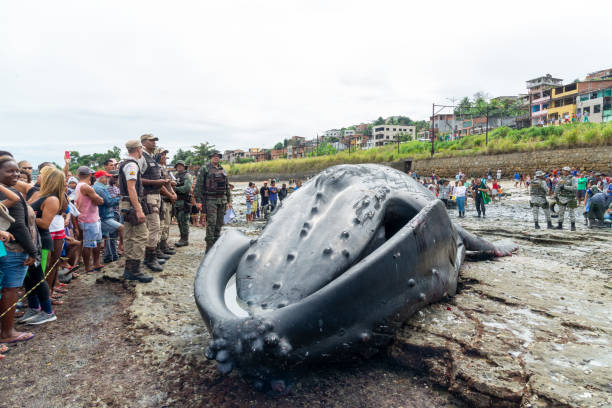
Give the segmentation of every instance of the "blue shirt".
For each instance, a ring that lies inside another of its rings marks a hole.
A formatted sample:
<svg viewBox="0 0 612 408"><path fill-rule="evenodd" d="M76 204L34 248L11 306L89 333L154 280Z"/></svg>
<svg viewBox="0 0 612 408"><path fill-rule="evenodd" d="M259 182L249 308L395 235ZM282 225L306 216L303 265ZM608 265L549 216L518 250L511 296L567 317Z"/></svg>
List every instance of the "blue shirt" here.
<svg viewBox="0 0 612 408"><path fill-rule="evenodd" d="M269 192L270 196L269 197L271 201L277 201L278 199L278 187L274 186L270 186L269 188Z"/></svg>
<svg viewBox="0 0 612 408"><path fill-rule="evenodd" d="M104 199L104 203L98 206L99 211L99 215L101 220L112 219L114 218L114 213L113 208L120 202L120 197L111 197L111 196L108 190L108 186L100 182L96 181L93 186L94 192Z"/></svg>

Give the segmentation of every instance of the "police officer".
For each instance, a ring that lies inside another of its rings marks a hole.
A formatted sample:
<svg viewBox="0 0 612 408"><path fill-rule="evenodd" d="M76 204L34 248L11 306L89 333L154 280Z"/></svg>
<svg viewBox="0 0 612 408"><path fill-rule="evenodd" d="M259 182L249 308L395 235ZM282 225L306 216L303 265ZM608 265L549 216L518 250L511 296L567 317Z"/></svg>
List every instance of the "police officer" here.
<svg viewBox="0 0 612 408"><path fill-rule="evenodd" d="M125 217L124 234L124 255L126 259L124 274L124 279L150 283L154 278L143 273L140 268L140 263L145 253L145 248L148 237L148 232L146 221L145 209L142 204L144 203L144 194L139 163L142 156L142 144L137 140L131 140L126 143L129 157L119 165L119 186L121 198L118 207Z"/></svg>
<svg viewBox="0 0 612 408"><path fill-rule="evenodd" d="M162 186L160 191L161 195L160 222L161 226L160 239L156 249L156 257L163 260L168 259L177 252L168 244L169 231L171 220L172 207L177 198L177 197L172 186L177 184L173 181L169 181L169 182ZM155 159L161 166L161 170L162 178L168 180L172 180L171 179L166 169L168 150L160 147L155 149Z"/></svg>
<svg viewBox="0 0 612 408"><path fill-rule="evenodd" d="M569 209L569 214L571 225L571 230L575 232L575 210L577 206L576 192L577 188L575 178L570 174L571 169L567 166L562 168L562 175L559 179L555 188L555 197L559 206L559 216L558 227L555 229L562 229L562 226L566 209Z"/></svg>
<svg viewBox="0 0 612 408"><path fill-rule="evenodd" d="M540 229L539 222L539 210L541 207L546 218L548 230L553 228L550 216L549 205L546 197L548 189L546 182L544 179L545 173L539 170L535 174L535 180L530 185L530 207L531 205L536 229Z"/></svg>
<svg viewBox="0 0 612 408"><path fill-rule="evenodd" d="M150 134L145 134L141 136L141 142L143 146L143 160L141 160L141 166L142 180L147 203L151 210L146 219L149 234L146 247L144 264L155 273L164 270L157 258L156 248L160 238L160 224L161 188L170 181L162 178L161 167L154 159L154 153L158 139Z"/></svg>
<svg viewBox="0 0 612 408"><path fill-rule="evenodd" d="M210 250L220 235L226 209L231 208L231 197L227 174L220 164L220 160L222 156L219 151L213 150L209 156L211 162L201 168L198 175L196 188L194 193L197 203L201 204L202 208L202 212L206 214L206 253Z"/></svg>
<svg viewBox="0 0 612 408"><path fill-rule="evenodd" d="M178 247L187 246L189 239L189 218L191 214L191 194L193 179L192 175L187 172L186 166L183 161L177 161L175 165L176 172L176 184L175 188L177 199L174 204L174 208L180 232L180 240L175 245Z"/></svg>

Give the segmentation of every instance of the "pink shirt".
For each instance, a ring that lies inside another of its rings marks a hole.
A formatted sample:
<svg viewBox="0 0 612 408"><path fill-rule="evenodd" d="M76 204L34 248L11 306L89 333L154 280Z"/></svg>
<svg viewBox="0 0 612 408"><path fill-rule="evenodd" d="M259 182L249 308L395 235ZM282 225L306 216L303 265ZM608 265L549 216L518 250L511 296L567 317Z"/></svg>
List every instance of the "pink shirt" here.
<svg viewBox="0 0 612 408"><path fill-rule="evenodd" d="M77 207L80 213L79 222L84 223L91 223L99 221L99 215L98 206L92 202L91 198L84 195L82 195L80 191L83 185L87 185L87 183L81 182L77 184L75 189L76 197L76 201Z"/></svg>

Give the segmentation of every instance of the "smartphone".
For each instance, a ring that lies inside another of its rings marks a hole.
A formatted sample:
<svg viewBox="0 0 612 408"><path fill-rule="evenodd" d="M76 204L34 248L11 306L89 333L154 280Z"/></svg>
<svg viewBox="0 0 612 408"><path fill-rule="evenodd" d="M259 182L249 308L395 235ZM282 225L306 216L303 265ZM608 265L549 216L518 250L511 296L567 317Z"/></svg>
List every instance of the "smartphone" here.
<svg viewBox="0 0 612 408"><path fill-rule="evenodd" d="M65 152L64 156L66 160L70 160L70 151L65 151Z"/></svg>

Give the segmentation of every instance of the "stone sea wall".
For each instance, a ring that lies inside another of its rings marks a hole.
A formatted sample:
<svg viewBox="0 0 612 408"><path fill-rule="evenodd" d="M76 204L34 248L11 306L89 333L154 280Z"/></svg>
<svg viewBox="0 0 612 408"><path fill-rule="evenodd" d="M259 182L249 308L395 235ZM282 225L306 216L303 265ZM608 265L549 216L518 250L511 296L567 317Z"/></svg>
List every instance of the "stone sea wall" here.
<svg viewBox="0 0 612 408"><path fill-rule="evenodd" d="M402 171L414 170L421 175L428 175L434 172L441 177L453 177L460 169L467 175L481 176L486 175L489 168L495 173L498 168L502 169L503 178L510 178L516 170L523 174L529 174L533 175L536 170L550 170L554 168L560 169L565 166L575 167L579 169L590 170L612 174L612 145L595 147L553 150L542 150L530 152L513 153L493 155L481 155L465 157L422 159L414 160L408 159L385 164ZM259 181L277 177L284 181L290 178L307 179L320 171L306 171L287 174L278 174L256 173L230 176L230 180L236 182L243 181Z"/></svg>
<svg viewBox="0 0 612 408"><path fill-rule="evenodd" d="M554 150L544 150L529 152L513 153L494 155L483 155L467 157L423 159L413 161L411 169L419 174L428 175L434 172L438 175L445 177L454 176L460 168L466 175L485 176L490 168L494 175L497 169L501 169L504 178L509 178L517 171L523 174L529 174L533 175L536 170L550 170L554 168L560 169L565 166L575 167L584 170L592 170L612 175L612 146L607 146ZM408 163L404 161L392 163L391 166L405 172Z"/></svg>

